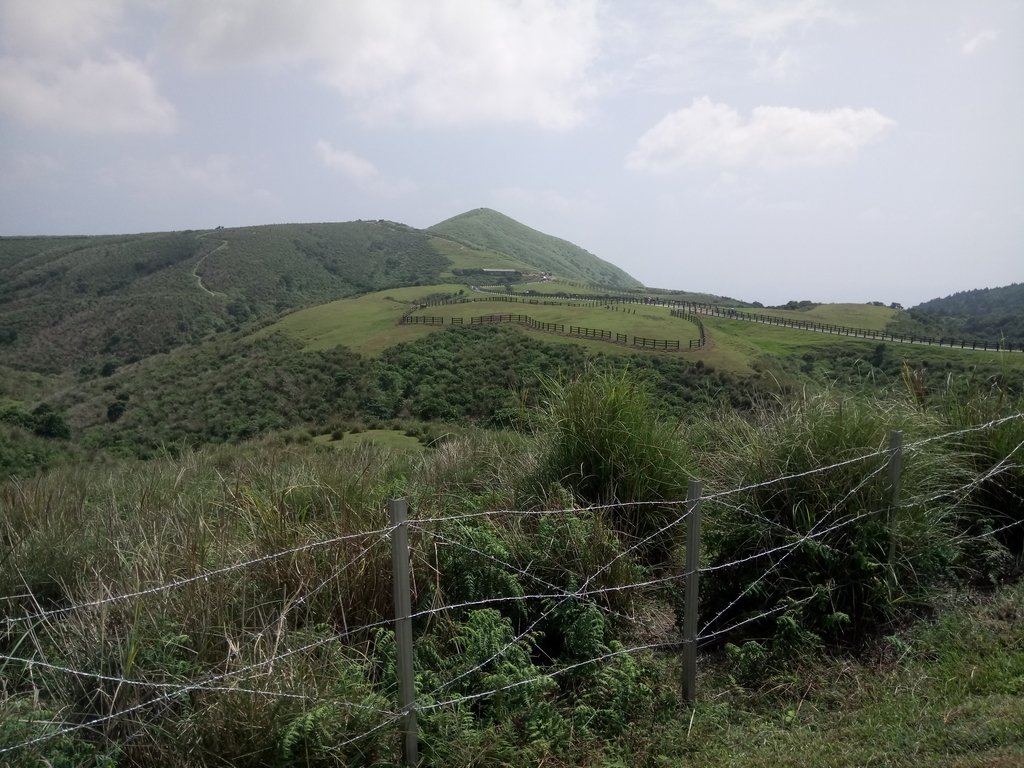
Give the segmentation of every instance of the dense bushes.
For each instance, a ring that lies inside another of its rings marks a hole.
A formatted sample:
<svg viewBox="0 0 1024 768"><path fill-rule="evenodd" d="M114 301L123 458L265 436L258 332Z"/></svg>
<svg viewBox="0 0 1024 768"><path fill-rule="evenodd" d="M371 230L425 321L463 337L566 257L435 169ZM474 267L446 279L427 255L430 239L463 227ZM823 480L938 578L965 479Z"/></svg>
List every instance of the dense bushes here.
<svg viewBox="0 0 1024 768"><path fill-rule="evenodd" d="M899 501L895 507L887 470L889 432L902 429L907 442L939 432L940 425L903 399L870 402L828 392L774 410L760 411L750 420L728 415L711 428L714 446L702 467L712 488L742 489L710 502L706 514L710 571L702 584L702 614L716 618L714 630L747 621L739 635L768 637L783 654L820 645L858 642L883 630L897 610L926 602L935 587L950 576L957 556L955 493L969 478L956 453L933 441L905 451Z"/></svg>
<svg viewBox="0 0 1024 768"><path fill-rule="evenodd" d="M547 379L541 410L520 433L469 430L420 453L389 453L348 439L329 447L284 437L149 460L66 467L0 486L0 540L10 543L0 576L0 617L18 620L33 613L140 591L145 595L3 626L0 668L0 745L52 734L56 723L79 723L136 706L140 708L100 726L46 740L15 755L22 763L181 764L186 739L190 764L287 765L396 763L394 656L385 500L403 494L413 503L412 554L418 701L423 752L433 764L639 764L631 748L675 716L675 654L642 653L638 648L675 648L672 603L680 593L680 506L689 472L705 480L702 624L705 637L731 642L733 680L754 686L786 660L804 663L823 647L841 653L891 629L894 620L930 604L936 590L1006 560L1015 518L1024 431L1019 419L942 441L934 437L1016 412L1020 403L996 397L938 407L903 395L869 400L829 392L741 414L724 411L665 422L641 373L598 369L575 379ZM891 429L904 430L906 445L899 506L892 510L886 463ZM248 348L250 365L258 369L278 341ZM644 747L677 758L697 748L685 739L671 747ZM341 360L322 359L324 383L347 369ZM127 420L143 393L134 391L114 429ZM27 656L55 665L47 668L16 661ZM197 689L175 694L172 686L199 683Z"/></svg>
<svg viewBox="0 0 1024 768"><path fill-rule="evenodd" d="M959 520L965 548L963 559L966 574L982 583L998 582L1015 573L1019 574L1024 566L1024 433L1024 418L1011 418L1013 414L1024 414L1024 397L1011 395L998 387L982 391L950 391L943 397L929 404L929 409L937 415L949 431L961 432L946 447L960 451L973 479L957 499L961 509ZM976 426L992 423L992 427L981 429Z"/></svg>
<svg viewBox="0 0 1024 768"><path fill-rule="evenodd" d="M689 457L675 424L664 421L652 397L629 371L607 372L589 371L572 380L546 380L544 415L537 427L542 435L536 472L529 480L542 496L550 487L565 487L582 504L611 505L606 513L614 528L638 542L641 552L656 559L664 559L672 545L670 532L660 533L667 523L681 515L678 502L686 497Z"/></svg>
<svg viewBox="0 0 1024 768"><path fill-rule="evenodd" d="M276 335L243 341L231 339L192 348L115 373L108 380L91 385L92 397L72 407L71 415L81 425L85 441L91 446L108 448L133 455L152 456L161 449L183 444L193 446L255 438L266 431L313 423L324 424L354 418L367 397L368 381L367 362L343 348L306 353L298 342Z"/></svg>
<svg viewBox="0 0 1024 768"><path fill-rule="evenodd" d="M767 385L758 377L740 378L671 356L590 354L577 345L552 343L532 339L515 328L492 326L436 333L412 343L400 344L385 351L373 367L377 392L367 408L375 417L411 416L422 419L468 419L491 427L523 426L529 408L539 405L543 394L542 377L556 378L575 376L588 365L599 371L634 371L634 378L647 386L659 409L677 419L697 409L726 403L743 408L750 407Z"/></svg>

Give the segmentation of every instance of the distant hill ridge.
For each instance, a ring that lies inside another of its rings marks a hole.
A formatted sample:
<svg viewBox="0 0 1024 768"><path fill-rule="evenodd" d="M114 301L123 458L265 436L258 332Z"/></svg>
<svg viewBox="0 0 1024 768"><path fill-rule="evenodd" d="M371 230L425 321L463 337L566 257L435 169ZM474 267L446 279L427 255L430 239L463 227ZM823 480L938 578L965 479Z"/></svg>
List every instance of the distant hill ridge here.
<svg viewBox="0 0 1024 768"><path fill-rule="evenodd" d="M967 317L998 313L1017 313L1024 312L1024 283L1014 283L1007 286L960 291L943 298L936 298L917 305L913 309L934 314L952 315Z"/></svg>
<svg viewBox="0 0 1024 768"><path fill-rule="evenodd" d="M914 307L893 324L896 331L938 336L962 336L997 341L1004 338L1020 340L1024 339L1024 283L1015 283L1008 286L961 291L943 298L932 299Z"/></svg>
<svg viewBox="0 0 1024 768"><path fill-rule="evenodd" d="M567 241L538 232L496 212L482 209L462 214L425 231L385 220L336 223L282 224L134 235L64 237L0 237L0 365L52 373L75 370L89 376L93 368L117 366L194 342L207 336L303 307L382 289L441 283L450 278L454 252L463 266L503 266L552 272L563 278L624 288L641 285L624 272Z"/></svg>
<svg viewBox="0 0 1024 768"><path fill-rule="evenodd" d="M537 266L540 270L571 279L603 286L622 288L640 288L642 284L623 270L568 241L540 232L496 211L486 208L479 208L461 214L429 227L427 231L470 246L504 253L516 259Z"/></svg>

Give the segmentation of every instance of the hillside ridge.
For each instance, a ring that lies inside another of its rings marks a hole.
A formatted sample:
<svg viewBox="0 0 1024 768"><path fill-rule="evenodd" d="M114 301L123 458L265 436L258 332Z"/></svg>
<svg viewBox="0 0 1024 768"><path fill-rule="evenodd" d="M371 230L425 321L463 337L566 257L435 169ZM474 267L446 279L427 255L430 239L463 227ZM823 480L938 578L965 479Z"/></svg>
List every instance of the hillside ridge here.
<svg viewBox="0 0 1024 768"><path fill-rule="evenodd" d="M643 284L622 269L569 241L534 229L493 209L477 208L457 215L429 227L425 230L474 247L503 252L514 258L533 264L544 271L554 273L567 278L604 286L623 288L640 288Z"/></svg>

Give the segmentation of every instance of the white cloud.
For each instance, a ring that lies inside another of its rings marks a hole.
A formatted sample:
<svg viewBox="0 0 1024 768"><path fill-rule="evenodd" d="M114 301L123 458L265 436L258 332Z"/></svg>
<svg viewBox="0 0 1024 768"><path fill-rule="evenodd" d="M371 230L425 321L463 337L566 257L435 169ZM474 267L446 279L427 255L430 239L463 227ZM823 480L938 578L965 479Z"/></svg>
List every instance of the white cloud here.
<svg viewBox="0 0 1024 768"><path fill-rule="evenodd" d="M618 80L631 89L659 93L691 93L696 89L707 89L709 83L727 89L741 80L751 79L756 82L788 80L803 72L813 72L821 54L817 47L805 45L813 34L815 39L829 27L854 25L857 21L849 4L842 6L828 0L708 0L685 2L674 0L648 0L648 2L611 7L620 15L609 22L605 15L600 18L607 28L600 40L610 49L605 59L620 58L631 62L626 74L618 73Z"/></svg>
<svg viewBox="0 0 1024 768"><path fill-rule="evenodd" d="M198 68L311 66L321 80L342 95L362 117L371 120L411 120L434 125L506 123L537 125L545 129L566 130L582 121L584 107L592 93L587 73L598 51L597 0L443 0L410 3L403 0L297 0L293 2L212 3L192 0L175 5L177 42L187 59Z"/></svg>
<svg viewBox="0 0 1024 768"><path fill-rule="evenodd" d="M755 79L765 81L784 81L799 65L801 56L790 49L784 49L779 54L772 56L762 52L757 55L756 59L757 63L754 73Z"/></svg>
<svg viewBox="0 0 1024 768"><path fill-rule="evenodd" d="M364 190L386 197L393 197L413 191L417 186L406 178L394 180L385 178L373 163L358 155L347 150L338 149L325 140L318 140L313 148L324 167L339 173Z"/></svg>
<svg viewBox="0 0 1024 768"><path fill-rule="evenodd" d="M761 106L754 109L749 120L744 120L736 110L726 104L716 104L705 97L694 100L692 106L668 114L641 137L626 159L626 167L631 170L665 174L685 166L710 165L724 167L750 166L772 168L793 165L823 165L848 159L866 144L876 140L895 122L872 109L853 109L848 107L827 111L810 111L787 107Z"/></svg>
<svg viewBox="0 0 1024 768"><path fill-rule="evenodd" d="M35 58L64 59L81 55L93 46L102 42L118 24L123 4L122 0L13 0L0 0L0 42L7 53Z"/></svg>
<svg viewBox="0 0 1024 768"><path fill-rule="evenodd" d="M319 140L315 146L315 151L325 167L336 171L356 182L365 182L373 180L379 177L379 171L373 163L349 151L337 149L324 140Z"/></svg>
<svg viewBox="0 0 1024 768"><path fill-rule="evenodd" d="M961 49L964 55L972 55L981 48L994 41L998 38L998 31L991 29L986 29L965 42Z"/></svg>
<svg viewBox="0 0 1024 768"><path fill-rule="evenodd" d="M167 133L173 131L176 118L175 108L160 96L155 83L143 64L135 59L112 53L101 59L85 59L72 65L32 62L8 58L0 59L0 110L8 112L28 123L45 125L60 131L93 134Z"/></svg>
<svg viewBox="0 0 1024 768"><path fill-rule="evenodd" d="M850 18L847 13L841 11L830 0L784 0L773 2L761 0L712 0L712 6L729 24L734 34L755 41L777 41L795 30L804 31L818 22L847 22Z"/></svg>
<svg viewBox="0 0 1024 768"><path fill-rule="evenodd" d="M46 126L62 132L97 134L168 133L174 130L175 108L162 96L145 62L109 44L121 26L123 7L122 0L31 0L0 0L0 109L27 123Z"/></svg>
<svg viewBox="0 0 1024 768"><path fill-rule="evenodd" d="M225 154L214 153L198 159L177 155L149 160L137 158L125 158L118 165L102 169L99 180L107 186L129 189L150 200L159 201L168 199L193 198L223 200L245 203L264 203L276 199L272 193L253 184L244 171L240 170L235 159Z"/></svg>

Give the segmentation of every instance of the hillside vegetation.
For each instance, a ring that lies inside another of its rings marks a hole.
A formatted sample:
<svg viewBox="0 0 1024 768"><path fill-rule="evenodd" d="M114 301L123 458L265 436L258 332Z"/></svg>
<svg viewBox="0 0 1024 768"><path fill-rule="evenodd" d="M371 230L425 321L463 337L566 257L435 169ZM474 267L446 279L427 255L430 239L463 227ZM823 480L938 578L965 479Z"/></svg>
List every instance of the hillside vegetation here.
<svg viewBox="0 0 1024 768"><path fill-rule="evenodd" d="M737 318L740 312L676 313L590 254L489 211L475 211L423 231L384 221L255 227L114 237L0 238L0 765L117 767L394 765L400 761L388 499L408 499L415 680L423 765L674 766L1010 766L1024 762L1024 593L1016 583L1024 571L1024 354L884 342ZM680 713L680 649L690 480L703 482L697 701ZM905 315L882 306L794 304L766 314L877 330ZM484 293L455 271L486 268L558 273L526 287L501 274ZM474 317L528 314L555 327L473 323ZM634 349L635 337L686 340L673 352ZM607 330L613 342L572 335L571 325ZM899 463L889 446L895 429L904 434Z"/></svg>
<svg viewBox="0 0 1024 768"><path fill-rule="evenodd" d="M620 288L641 287L640 283L622 270L567 241L542 233L490 209L480 208L459 215L430 227L428 231L444 236L454 241L481 248L502 252L545 271L573 280Z"/></svg>
<svg viewBox="0 0 1024 768"><path fill-rule="evenodd" d="M1003 287L979 289L959 292L947 297L927 301L894 318L889 327L899 333L914 333L920 335L999 341L1004 338L1019 341L1024 340L1024 283L1016 283Z"/></svg>
<svg viewBox="0 0 1024 768"><path fill-rule="evenodd" d="M382 289L439 283L455 269L507 268L530 272L553 271L573 278L638 285L631 277L575 245L537 232L494 212L488 212L479 245L468 228L466 239L456 243L442 232L421 230L388 221L276 225L183 232L95 237L32 237L0 238L0 364L52 373L73 371L87 377L203 338L302 307Z"/></svg>
<svg viewBox="0 0 1024 768"><path fill-rule="evenodd" d="M226 304L202 294L190 272L193 264L212 246L190 232L131 236L80 238L0 238L0 363L23 368L54 372L107 360L132 360L193 341L209 332L227 327Z"/></svg>
<svg viewBox="0 0 1024 768"><path fill-rule="evenodd" d="M523 409L539 402L540 375L567 376L591 362L617 370L633 369L655 386L663 409L680 417L692 407L725 404L748 407L762 388L771 388L770 382L718 373L678 358L649 355L596 354L574 344L543 342L504 325L446 331L387 347L375 360L362 357L339 345L309 350L300 341L280 333L264 333L246 338L231 335L142 361L100 379L81 384L51 399L56 413L63 414L75 443L124 455L147 457L213 443L237 443L274 430L301 428L305 436L326 434L358 424L429 422L506 427L522 424ZM49 464L71 445L65 440L42 441L28 432L9 435L6 442L31 440L39 464ZM9 423L23 427L31 421L31 411L12 406ZM25 461L0 467L0 476L32 469Z"/></svg>
<svg viewBox="0 0 1024 768"><path fill-rule="evenodd" d="M1024 599L1019 586L986 596L961 590L1008 580L1020 563L1019 512L992 502L1024 493L1024 474L1011 449L1024 438L1019 402L995 395L966 402L947 396L922 404L903 392L855 398L832 390L766 404L740 416L729 409L694 409L680 419L663 412L648 385L635 373L583 366L574 376L548 375L519 432L471 431L424 451L385 450L370 444L324 446L272 438L153 459L64 467L25 481L0 484L0 536L13 544L0 565L0 617L7 620L0 649L0 757L11 766L395 765L400 759L387 499L401 494L410 500L414 656L423 765L678 766L917 766L1018 765L1024 755L1024 656L1020 644ZM705 480L700 675L697 701L680 714L679 616L687 480ZM890 430L899 428L907 441L900 500L891 515L885 448ZM461 334L435 334L430 340L467 339ZM1000 416L999 426L974 428Z"/></svg>
<svg viewBox="0 0 1024 768"><path fill-rule="evenodd" d="M227 245L211 254L197 270L206 288L232 298L231 312L242 318L260 317L288 309L384 288L435 282L449 262L430 245L430 238L423 232L404 225L381 221L358 221L338 224L294 224L219 230L207 235L207 239L223 241Z"/></svg>

